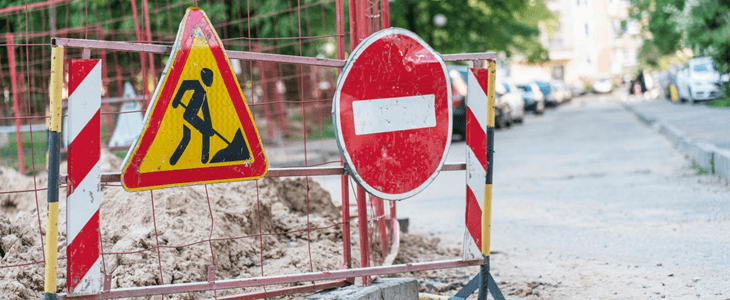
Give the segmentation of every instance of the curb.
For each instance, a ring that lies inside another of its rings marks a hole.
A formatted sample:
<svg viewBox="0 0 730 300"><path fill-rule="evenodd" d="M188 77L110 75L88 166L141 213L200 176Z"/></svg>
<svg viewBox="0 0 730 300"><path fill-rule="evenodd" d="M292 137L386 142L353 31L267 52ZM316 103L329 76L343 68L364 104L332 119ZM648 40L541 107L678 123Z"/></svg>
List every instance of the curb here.
<svg viewBox="0 0 730 300"><path fill-rule="evenodd" d="M673 142L679 150L687 155L696 164L701 168L707 170L711 174L715 174L727 180L730 180L730 150L721 149L710 143L702 140L697 140L687 137L685 132L651 115L638 111L628 104L622 102L622 106L627 110L634 113L641 122L653 128Z"/></svg>
<svg viewBox="0 0 730 300"><path fill-rule="evenodd" d="M418 299L418 281L414 278L378 278L370 286L364 287L360 285L351 285L317 293L304 298L304 300L381 300L385 299L392 300L414 300Z"/></svg>

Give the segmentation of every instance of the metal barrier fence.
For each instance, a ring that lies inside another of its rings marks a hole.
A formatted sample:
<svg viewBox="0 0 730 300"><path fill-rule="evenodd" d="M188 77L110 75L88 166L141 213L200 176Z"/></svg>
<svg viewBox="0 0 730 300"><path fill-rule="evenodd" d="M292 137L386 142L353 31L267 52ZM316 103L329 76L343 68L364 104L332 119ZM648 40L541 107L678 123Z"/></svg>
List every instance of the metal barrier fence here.
<svg viewBox="0 0 730 300"><path fill-rule="evenodd" d="M37 267L31 273L49 264L46 244L44 194L54 192L44 188L48 137L46 121L50 94L52 49L62 48L64 66L70 58L102 58L102 146L110 141L121 116L143 113L144 109L122 110L123 103L139 102L138 107L146 107L175 37L177 22L189 5L200 5L208 12L226 48L267 149L277 148L285 159L272 161L267 177L304 177L303 181L286 181L287 187L304 195L305 204L297 209L305 218L303 223L271 220L273 204L261 193L273 193L271 187L282 183L265 179L244 183L219 184L128 194L121 189L119 172L104 173L101 177L104 194L146 203L144 211L108 212L105 202L100 209L105 214L139 214L152 226L123 251L114 247L123 238L110 231L107 221L101 219L101 252L105 279L101 295L77 297L60 294L60 298L95 299L196 292L187 297L210 297L220 299L253 299L320 290L350 284L359 276L368 285L369 276L484 264L484 259L429 262L400 265L383 265L397 230L395 203L371 197L349 180L340 160L327 151L332 123L330 112L338 68L343 68L346 48L354 49L358 42L379 29L389 27L388 1L323 0L304 3L288 1L241 1L224 4L207 1L153 1L107 2L101 5L78 1L50 0L1 9L0 16L6 16L6 35L0 79L5 99L0 105L0 163L18 170L19 176L9 177L0 194L9 206L17 205L20 198L33 201L33 234L39 240L29 242L41 251L28 256L4 259L0 269ZM341 208L338 218L324 220L310 204L310 176L340 176ZM216 229L216 220L236 217L217 209L217 204L231 189L255 199L255 211L236 211L256 218L237 221L252 225L252 231L220 236L230 228ZM186 225L177 218L168 218L174 209L166 206L175 196L200 209L193 213L209 218L211 224L190 230L191 237L178 245L165 239L170 228ZM295 245L306 240L306 251L295 257L303 261L280 275L265 271L270 258L283 255L273 245L283 236ZM190 269L194 275L162 267L167 264L180 269L181 263L166 264L184 251L209 256L211 262ZM156 266L154 274L137 274L148 281L122 282L113 277L118 267L129 263ZM312 258L320 250L341 254L340 265L316 265ZM351 240L350 191L356 195L358 219L358 241ZM445 61L469 61L494 59L494 53L443 55ZM312 249L312 242L322 235L341 236L338 247ZM45 286L46 292L54 293L64 286L66 256L59 256L59 286ZM219 265L235 262L251 273L221 272ZM466 170L463 164L444 164L443 171ZM138 96L124 95L126 82L131 83ZM65 172L61 172L59 189L67 189ZM113 154L129 147L121 146L105 147ZM62 80L66 100L68 79L64 74ZM360 255L353 257L352 245L359 245ZM24 184L16 184L16 179L31 174ZM59 253L65 253L62 233ZM155 210L165 212L162 222ZM216 291L234 289L224 296ZM236 246L248 249L236 252ZM2 145L4 131L8 137ZM48 166L50 175L55 166Z"/></svg>

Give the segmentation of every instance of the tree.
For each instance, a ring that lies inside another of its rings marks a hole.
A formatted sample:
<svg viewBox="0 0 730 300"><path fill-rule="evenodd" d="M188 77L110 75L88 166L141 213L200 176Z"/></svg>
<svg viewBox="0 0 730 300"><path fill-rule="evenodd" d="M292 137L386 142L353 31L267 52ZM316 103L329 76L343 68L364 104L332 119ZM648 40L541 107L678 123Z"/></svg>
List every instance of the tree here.
<svg viewBox="0 0 730 300"><path fill-rule="evenodd" d="M520 53L527 57L530 62L548 60L547 52L536 39L540 32L537 26L539 21L550 19L554 17L547 9L542 0L428 0L424 1L408 0L397 0L390 3L392 26L409 29L419 35L436 50L443 53L480 52L489 50L496 51L504 51L509 55ZM443 27L437 27L434 23L434 17L439 14L445 16L447 21Z"/></svg>

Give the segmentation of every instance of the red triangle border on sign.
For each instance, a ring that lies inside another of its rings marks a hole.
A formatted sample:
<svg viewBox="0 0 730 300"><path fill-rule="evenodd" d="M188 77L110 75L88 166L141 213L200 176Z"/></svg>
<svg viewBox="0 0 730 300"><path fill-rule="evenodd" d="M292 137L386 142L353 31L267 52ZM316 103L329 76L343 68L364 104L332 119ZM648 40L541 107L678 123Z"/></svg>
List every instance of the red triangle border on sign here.
<svg viewBox="0 0 730 300"><path fill-rule="evenodd" d="M259 135L250 112L246 104L238 82L233 72L221 43L208 18L202 10L192 6L187 11L179 30L175 48L166 69L167 73L160 82L151 105L152 109L148 109L145 127L142 134L125 160L121 178L122 185L128 191L136 191L175 186L256 179L264 177L268 169L268 164ZM224 83L227 88L243 129L243 134L251 149L251 159L237 165L219 166L192 169L159 171L143 173L139 173L141 164L157 134L187 60L194 39L189 37L196 28L202 30L207 38L207 42L218 66Z"/></svg>

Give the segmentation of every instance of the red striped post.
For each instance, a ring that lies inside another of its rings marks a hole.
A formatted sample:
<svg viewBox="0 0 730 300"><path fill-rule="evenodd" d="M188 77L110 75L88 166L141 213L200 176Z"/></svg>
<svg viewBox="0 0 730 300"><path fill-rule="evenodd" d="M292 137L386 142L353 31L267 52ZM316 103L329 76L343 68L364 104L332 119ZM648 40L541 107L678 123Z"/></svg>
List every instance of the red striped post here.
<svg viewBox="0 0 730 300"><path fill-rule="evenodd" d="M467 110L466 117L466 135L467 153L466 157L467 181L466 213L465 217L467 230L478 248L482 252L482 206L485 195L485 185L487 173L487 103L488 82L489 74L487 69L478 69L470 68L468 74Z"/></svg>
<svg viewBox="0 0 730 300"><path fill-rule="evenodd" d="M102 283L99 225L99 211L101 199L100 186L100 142L101 134L100 111L102 87L101 74L101 59L74 59L69 61L68 105L69 121L68 179L67 218L67 281L68 293L73 296L97 294L101 293Z"/></svg>

